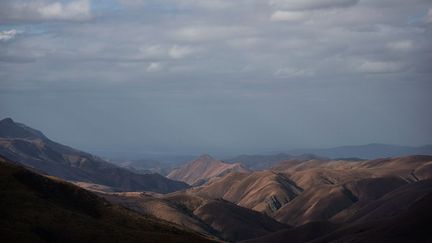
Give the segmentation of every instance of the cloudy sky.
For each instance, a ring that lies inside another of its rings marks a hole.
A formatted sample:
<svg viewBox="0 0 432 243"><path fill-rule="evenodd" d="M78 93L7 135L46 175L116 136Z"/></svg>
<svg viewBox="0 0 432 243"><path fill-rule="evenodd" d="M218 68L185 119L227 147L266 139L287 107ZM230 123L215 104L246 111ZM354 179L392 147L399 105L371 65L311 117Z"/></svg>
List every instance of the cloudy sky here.
<svg viewBox="0 0 432 243"><path fill-rule="evenodd" d="M432 0L155 0L0 0L0 118L9 117L41 130L54 139L73 146L89 150L104 150L195 153L204 152L255 152L310 147L325 147L376 142L405 145L420 145L432 142Z"/></svg>

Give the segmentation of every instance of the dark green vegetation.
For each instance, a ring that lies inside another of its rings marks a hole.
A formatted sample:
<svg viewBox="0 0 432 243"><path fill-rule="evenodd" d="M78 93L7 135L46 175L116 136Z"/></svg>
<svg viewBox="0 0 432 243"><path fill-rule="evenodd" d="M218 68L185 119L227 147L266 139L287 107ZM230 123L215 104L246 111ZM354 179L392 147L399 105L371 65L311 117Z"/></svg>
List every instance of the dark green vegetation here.
<svg viewBox="0 0 432 243"><path fill-rule="evenodd" d="M13 164L5 158L0 157L0 242L128 242L212 242L192 232L186 231L168 223L151 217L143 216L119 206L113 205L92 193L66 182L53 178L49 178L30 171L22 167Z"/></svg>

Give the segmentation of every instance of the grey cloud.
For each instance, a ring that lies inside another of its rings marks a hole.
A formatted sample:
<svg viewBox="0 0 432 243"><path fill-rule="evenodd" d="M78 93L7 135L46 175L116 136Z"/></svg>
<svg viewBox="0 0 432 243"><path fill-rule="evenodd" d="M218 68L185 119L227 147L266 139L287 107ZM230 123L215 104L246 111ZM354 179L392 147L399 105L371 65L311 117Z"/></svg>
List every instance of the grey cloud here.
<svg viewBox="0 0 432 243"><path fill-rule="evenodd" d="M286 10L312 10L321 9L342 8L351 7L357 4L360 0L322 0L318 1L312 0L270 0L269 2L271 6L277 9Z"/></svg>
<svg viewBox="0 0 432 243"><path fill-rule="evenodd" d="M0 31L0 41L5 41L3 42L9 41L15 38L15 37L19 32L17 30L13 29L10 30Z"/></svg>
<svg viewBox="0 0 432 243"><path fill-rule="evenodd" d="M268 1L138 1L122 0L126 7L110 12L104 12L85 22L63 21L43 22L34 14L15 22L13 27L3 24L0 31L25 30L23 34L7 41L0 41L0 116L14 116L17 120L33 124L72 145L85 146L137 146L143 149L177 148L184 151L214 148L238 150L311 146L327 146L357 143L379 142L420 144L431 142L430 90L431 34L427 19L431 1L417 0L411 5L402 0L388 1L324 1L325 5L316 5L316 1L291 1L290 6ZM71 128L75 133L48 126L50 119ZM2 14L2 22L12 19ZM123 123L129 126L117 128Z"/></svg>
<svg viewBox="0 0 432 243"><path fill-rule="evenodd" d="M0 23L41 21L57 20L66 21L79 21L91 19L91 7L90 0L71 0L65 1L43 0L4 0L0 2Z"/></svg>

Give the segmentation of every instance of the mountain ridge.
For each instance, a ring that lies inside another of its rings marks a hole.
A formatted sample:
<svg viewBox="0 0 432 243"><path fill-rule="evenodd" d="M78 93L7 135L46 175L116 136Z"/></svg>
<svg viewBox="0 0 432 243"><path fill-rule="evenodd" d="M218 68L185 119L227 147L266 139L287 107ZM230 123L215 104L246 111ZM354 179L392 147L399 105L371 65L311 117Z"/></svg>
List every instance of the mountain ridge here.
<svg viewBox="0 0 432 243"><path fill-rule="evenodd" d="M0 121L0 154L10 159L25 165L41 173L45 173L72 181L78 181L89 182L109 186L121 190L131 191L140 190L145 190L165 193L188 188L188 185L182 182L171 180L158 174L149 174L143 175L134 173L128 170L112 164L98 157L55 142L46 137L43 133L20 123L15 123L10 117Z"/></svg>
<svg viewBox="0 0 432 243"><path fill-rule="evenodd" d="M170 172L167 177L171 179L179 180L195 186L204 184L209 180L213 178L218 177L230 172L249 172L249 170L239 163L231 164L215 159L207 154L203 154L196 159L187 163L184 165Z"/></svg>

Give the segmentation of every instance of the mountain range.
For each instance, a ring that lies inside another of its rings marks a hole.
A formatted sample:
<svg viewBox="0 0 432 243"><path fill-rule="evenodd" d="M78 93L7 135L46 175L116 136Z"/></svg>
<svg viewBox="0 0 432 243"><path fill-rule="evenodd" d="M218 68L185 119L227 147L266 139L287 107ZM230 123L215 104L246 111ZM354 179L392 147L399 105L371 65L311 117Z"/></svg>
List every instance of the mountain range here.
<svg viewBox="0 0 432 243"><path fill-rule="evenodd" d="M432 155L409 155L366 160L354 158L337 159L309 154L294 156L283 154L272 156L241 156L237 158L243 163L226 162L205 154L172 170L166 178L158 174L139 174L112 164L96 156L57 143L44 136L41 132L9 119L0 121L0 197L6 200L0 200L0 241L11 242L138 242L142 241L155 242L352 242L431 242L432 238L429 227L432 223Z"/></svg>
<svg viewBox="0 0 432 243"><path fill-rule="evenodd" d="M417 154L422 155L432 155L432 145L426 145L417 147L405 146L394 145L375 143L370 143L372 144L359 145L341 146L332 148L320 149L301 149L291 150L287 153L295 155L308 154L312 154L316 155L330 158L334 159L343 158L350 158L373 159L387 157L395 157L411 155Z"/></svg>

